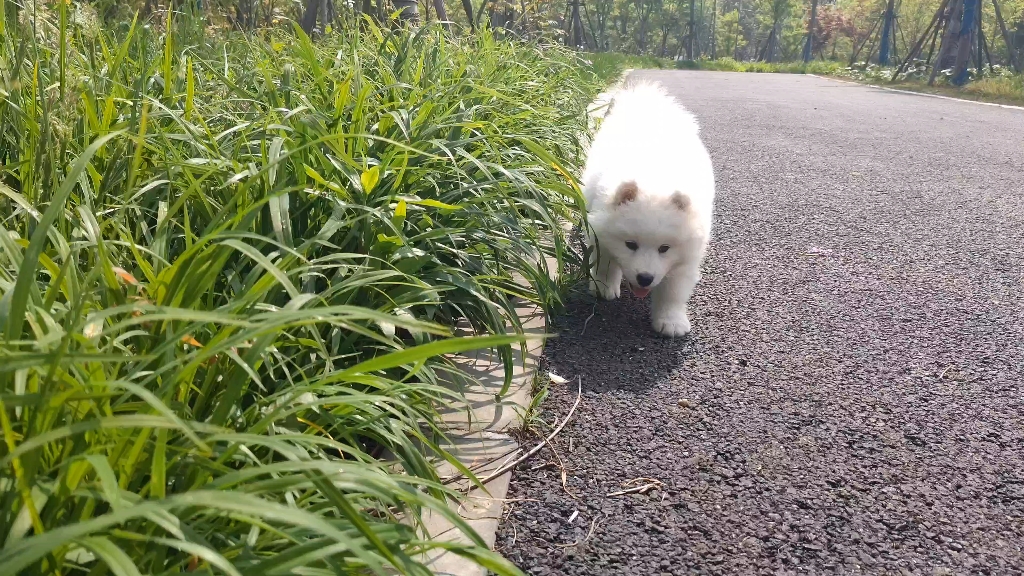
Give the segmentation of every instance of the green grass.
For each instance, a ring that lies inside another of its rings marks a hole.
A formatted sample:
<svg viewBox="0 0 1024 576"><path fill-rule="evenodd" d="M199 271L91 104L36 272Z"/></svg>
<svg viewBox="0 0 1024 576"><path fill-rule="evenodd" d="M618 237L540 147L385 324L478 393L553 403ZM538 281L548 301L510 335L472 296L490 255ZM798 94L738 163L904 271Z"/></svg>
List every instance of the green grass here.
<svg viewBox="0 0 1024 576"><path fill-rule="evenodd" d="M1024 104L1024 75L1016 74L1014 75L988 76L967 84L958 90L969 97L979 97L988 101Z"/></svg>
<svg viewBox="0 0 1024 576"><path fill-rule="evenodd" d="M738 61L731 58L722 58L714 60L703 59L699 60L684 60L676 63L676 68L683 69L720 71L758 73L832 74L843 68L837 62L820 61L816 60L806 64L799 62L779 63L757 62L748 62Z"/></svg>
<svg viewBox="0 0 1024 576"><path fill-rule="evenodd" d="M646 55L637 55L605 52L607 53L589 53L585 56L597 76L606 81L614 80L626 69L674 69L766 73L799 73L832 74L844 68L840 63L833 62L815 61L807 64L794 63L742 62L729 58L690 60L674 60Z"/></svg>
<svg viewBox="0 0 1024 576"><path fill-rule="evenodd" d="M598 53L588 53L584 55L594 73L602 80L606 82L616 81L625 69L671 69L673 65L673 60L646 55L638 55L608 52L600 52Z"/></svg>
<svg viewBox="0 0 1024 576"><path fill-rule="evenodd" d="M816 60L805 64L801 62L770 63L762 62L741 62L728 58L714 60L678 61L675 66L680 69L767 73L812 74L842 78L860 82L876 84L909 90L991 102L1015 104L1024 103L1024 75L1010 73L1004 69L997 69L994 73L986 69L984 75L960 87L949 84L946 74L941 74L933 87L927 84L929 70L924 68L913 69L895 82L891 81L895 67L880 67L863 63L851 67L838 62Z"/></svg>
<svg viewBox="0 0 1024 576"><path fill-rule="evenodd" d="M569 53L499 43L486 36L449 42L430 26L413 36L370 28L362 36L336 34L313 42L298 32L212 39L190 21L126 25L111 32L72 26L61 8L32 34L9 19L0 41L0 543L0 574L168 574L191 570L208 574L428 574L418 555L445 546L504 575L518 570L482 546L445 544L425 539L417 519L428 508L448 515L447 499L457 496L439 482L429 459L451 458L438 447L438 407L458 401L439 381L450 366L442 355L472 348L498 347L510 363L516 320L511 299L520 296L554 309L561 295L540 255L571 260L558 222L575 219L582 202L572 176L578 171L586 105L601 84ZM458 321L491 338L450 338Z"/></svg>
<svg viewBox="0 0 1024 576"><path fill-rule="evenodd" d="M912 68L893 83L892 79L895 69L862 64L861 66L840 70L834 75L856 81L913 91L981 101L1019 105L1024 103L1024 75L1012 73L1005 68L997 67L992 70L986 68L979 78L972 69L973 80L962 86L956 86L949 82L950 71L946 70L938 75L934 84L929 86L927 81L931 70L922 66Z"/></svg>

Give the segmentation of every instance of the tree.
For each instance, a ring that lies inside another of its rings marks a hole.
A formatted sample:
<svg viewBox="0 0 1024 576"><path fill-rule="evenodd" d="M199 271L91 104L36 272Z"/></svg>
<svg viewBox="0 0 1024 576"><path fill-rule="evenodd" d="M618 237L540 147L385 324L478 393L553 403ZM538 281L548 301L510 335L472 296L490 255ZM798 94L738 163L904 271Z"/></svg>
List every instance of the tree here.
<svg viewBox="0 0 1024 576"><path fill-rule="evenodd" d="M740 59L739 51L747 45L747 40L743 33L743 30L740 24L740 14L738 9L734 9L721 15L718 19L718 37L719 53L736 59Z"/></svg>
<svg viewBox="0 0 1024 576"><path fill-rule="evenodd" d="M617 42L617 46L620 51L630 51L631 48L635 48L635 42L630 33L629 27L630 27L631 4L630 0L621 0L617 5L614 19L616 26Z"/></svg>
<svg viewBox="0 0 1024 576"><path fill-rule="evenodd" d="M329 22L333 20L333 3L329 0L306 0L303 15L300 21L300 26L306 34L312 34L316 28L319 21L325 29Z"/></svg>
<svg viewBox="0 0 1024 576"><path fill-rule="evenodd" d="M678 1L671 4L663 6L656 16L655 21L656 26L660 33L659 47L657 53L661 57L668 57L668 40L672 36L672 32L678 29L681 25L682 20L678 11Z"/></svg>
<svg viewBox="0 0 1024 576"><path fill-rule="evenodd" d="M631 4L636 11L638 23L637 30L637 48L639 53L646 53L649 30L649 25L652 14L661 9L662 0L632 0Z"/></svg>
<svg viewBox="0 0 1024 576"><path fill-rule="evenodd" d="M615 0L594 0L587 4L588 8L586 12L587 19L593 31L598 50L604 50L608 49L609 41L607 30L608 24L612 16L615 5ZM591 14L593 14L593 20L591 20Z"/></svg>
<svg viewBox="0 0 1024 576"><path fill-rule="evenodd" d="M404 22L415 24L419 22L419 12L417 0L392 0L400 20Z"/></svg>
<svg viewBox="0 0 1024 576"><path fill-rule="evenodd" d="M762 45L761 43L757 59L762 61L773 62L777 60L781 51L783 31L783 25L789 16L794 7L794 0L756 0L754 4L758 15L758 21L762 30L768 31Z"/></svg>
<svg viewBox="0 0 1024 576"><path fill-rule="evenodd" d="M815 45L819 47L819 51L823 52L830 47L829 59L836 59L839 40L843 38L852 38L857 32L852 21L839 6L826 6L822 7L818 25L816 29Z"/></svg>
<svg viewBox="0 0 1024 576"><path fill-rule="evenodd" d="M893 44L893 36L895 33L895 0L887 0L883 18L879 49L879 56L878 60L879 64L885 66L889 65L890 51Z"/></svg>
<svg viewBox="0 0 1024 576"><path fill-rule="evenodd" d="M803 60L805 63L810 61L813 56L813 50L816 33L818 0L811 0L811 10L808 31L803 56Z"/></svg>

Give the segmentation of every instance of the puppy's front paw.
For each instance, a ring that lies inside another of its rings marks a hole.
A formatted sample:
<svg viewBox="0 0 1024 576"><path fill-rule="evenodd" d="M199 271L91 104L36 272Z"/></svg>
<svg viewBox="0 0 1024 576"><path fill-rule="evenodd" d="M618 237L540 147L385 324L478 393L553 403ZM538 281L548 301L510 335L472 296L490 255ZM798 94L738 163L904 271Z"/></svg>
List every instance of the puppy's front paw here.
<svg viewBox="0 0 1024 576"><path fill-rule="evenodd" d="M652 322L652 326L654 330L662 335L669 337L683 337L691 331L691 326L688 317L684 314L674 314L662 317L654 318Z"/></svg>
<svg viewBox="0 0 1024 576"><path fill-rule="evenodd" d="M591 295L598 296L606 300L613 300L619 298L621 289L621 281L613 285L593 280L590 281L590 291Z"/></svg>

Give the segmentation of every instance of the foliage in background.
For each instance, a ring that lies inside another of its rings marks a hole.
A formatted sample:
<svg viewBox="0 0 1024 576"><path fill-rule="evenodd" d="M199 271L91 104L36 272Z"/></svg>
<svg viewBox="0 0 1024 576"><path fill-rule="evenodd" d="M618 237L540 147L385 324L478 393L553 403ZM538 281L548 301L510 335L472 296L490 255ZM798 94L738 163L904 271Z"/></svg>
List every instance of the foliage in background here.
<svg viewBox="0 0 1024 576"><path fill-rule="evenodd" d="M715 59L683 60L675 61L648 56L614 53L587 54L596 73L607 81L615 80L624 69L669 69L721 71L726 72L811 74L843 78L855 81L885 85L905 89L1008 104L1024 104L1024 77L1013 73L1004 67L995 67L993 71L986 70L986 75L962 87L955 87L945 83L930 87L926 85L928 70L922 67L911 68L908 74L895 83L891 82L895 68L866 64L849 66L841 62L825 60L813 60L806 64L802 62L785 62L773 63L758 61L740 61L727 57Z"/></svg>
<svg viewBox="0 0 1024 576"><path fill-rule="evenodd" d="M805 64L801 62L773 63L756 61L750 62L743 62L728 58L721 58L716 60L700 60L694 61L684 60L676 62L676 67L680 69L706 70L736 72L769 73L785 73L835 75L846 68L840 63L825 61L815 61Z"/></svg>
<svg viewBox="0 0 1024 576"><path fill-rule="evenodd" d="M211 34L207 23L177 12L154 21L89 26L80 5L60 3L30 18L7 11L0 40L0 519L0 574L167 574L188 571L230 574L429 574L419 559L424 551L448 546L503 575L518 571L480 545L451 545L424 539L417 518L427 508L446 514L452 493L441 484L427 458L449 458L436 445L437 407L460 401L438 383L449 366L441 355L467 349L515 346L520 336L504 334L515 296L556 307L560 297L540 254L569 260L559 223L577 212L580 200L575 184L588 101L601 84L569 53L501 42L486 34L455 43L430 26L410 35L367 26L362 33L340 30L315 41L284 26L256 36ZM448 337L458 321L495 336L468 339Z"/></svg>
<svg viewBox="0 0 1024 576"><path fill-rule="evenodd" d="M585 56L595 74L607 83L615 80L627 69L670 69L675 65L671 60L647 55L639 55L605 52L588 54Z"/></svg>
<svg viewBox="0 0 1024 576"><path fill-rule="evenodd" d="M961 87L955 87L946 83L927 86L927 69L922 68L912 69L908 75L892 83L895 68L870 65L851 67L839 62L816 60L806 64L799 62L778 63L756 62L740 62L727 57L714 60L676 61L676 68L681 69L760 73L814 74L834 77L916 91L954 96L985 101L1012 104L1024 104L1024 77L1001 67Z"/></svg>
<svg viewBox="0 0 1024 576"><path fill-rule="evenodd" d="M799 60L808 32L811 0L593 0L584 4L581 10L585 50L642 54L672 59L713 59L729 57L739 61L781 62ZM885 8L886 0L838 0L832 3L818 2L818 23L813 34L812 55L814 59L849 62L853 56L877 58L877 24ZM518 3L507 0L480 0L476 14L486 13L499 33L532 41L567 40L571 1ZM898 25L894 33L894 56L905 55L928 26L942 0L898 0L896 6ZM1024 54L1024 0L999 0L1016 51ZM1006 64L1009 56L989 4L983 10L985 31L994 64ZM462 12L454 2L448 11L459 21Z"/></svg>
<svg viewBox="0 0 1024 576"><path fill-rule="evenodd" d="M727 57L740 61L782 62L799 60L807 37L811 0L593 0L579 4L582 49L592 52L617 52L650 55L663 58L699 60ZM338 0L172 0L179 10L188 11L211 27L259 30L291 26L290 22L307 21L311 11L320 16L316 30L324 34L360 26L366 16L383 22L396 8L417 0L364 0L345 2ZM460 35L487 26L498 36L543 45L569 42L573 0L418 0L418 17L420 21L436 20L440 10L453 24L453 34ZM812 58L856 64L868 60L877 61L878 24L887 0L837 0L818 3L818 21L813 34ZM895 7L898 23L893 33L895 59L905 55L927 27L942 0L897 0ZM136 10L159 17L169 0L77 0L95 8L106 24L126 21ZM999 0L1012 44L1024 61L1024 0ZM994 64L1008 64L1008 51L997 26L991 4L986 1L983 22ZM41 0L33 5L44 5L55 0Z"/></svg>

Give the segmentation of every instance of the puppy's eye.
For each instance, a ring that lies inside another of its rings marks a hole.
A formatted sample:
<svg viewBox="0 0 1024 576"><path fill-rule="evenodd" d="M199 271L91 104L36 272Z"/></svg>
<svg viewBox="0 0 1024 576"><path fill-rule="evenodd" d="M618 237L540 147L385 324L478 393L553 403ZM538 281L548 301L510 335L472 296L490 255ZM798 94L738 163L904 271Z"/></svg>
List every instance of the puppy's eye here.
<svg viewBox="0 0 1024 576"><path fill-rule="evenodd" d="M671 246L667 245L661 245L658 250L659 253L663 254L667 252Z"/></svg>
<svg viewBox="0 0 1024 576"><path fill-rule="evenodd" d="M638 244L634 241L626 241L625 243L627 247L628 248L633 251L639 250L638 249Z"/></svg>

